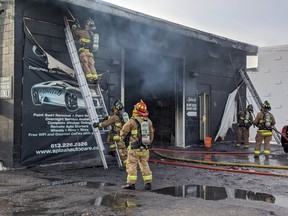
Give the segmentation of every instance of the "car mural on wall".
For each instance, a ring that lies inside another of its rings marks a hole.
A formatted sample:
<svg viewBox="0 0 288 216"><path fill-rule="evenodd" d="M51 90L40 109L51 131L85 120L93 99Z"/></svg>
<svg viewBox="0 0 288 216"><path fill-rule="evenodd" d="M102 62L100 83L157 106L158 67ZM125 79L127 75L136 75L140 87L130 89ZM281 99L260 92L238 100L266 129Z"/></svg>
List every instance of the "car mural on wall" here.
<svg viewBox="0 0 288 216"><path fill-rule="evenodd" d="M32 86L31 91L31 95L34 105L39 106L43 104L47 104L52 105L66 107L67 110L71 111L75 111L79 109L86 109L84 100L83 98L78 84L75 82L67 80L58 80L54 81L48 81L39 83ZM99 100L95 97L97 97L96 91L90 88L91 95L95 106L99 106Z"/></svg>

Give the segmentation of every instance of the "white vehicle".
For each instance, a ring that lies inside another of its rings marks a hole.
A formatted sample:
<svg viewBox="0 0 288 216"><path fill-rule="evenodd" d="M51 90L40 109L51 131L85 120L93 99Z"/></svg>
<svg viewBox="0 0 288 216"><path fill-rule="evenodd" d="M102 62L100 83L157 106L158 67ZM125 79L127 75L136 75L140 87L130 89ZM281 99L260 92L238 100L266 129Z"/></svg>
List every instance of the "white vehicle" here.
<svg viewBox="0 0 288 216"><path fill-rule="evenodd" d="M75 82L67 80L61 81L63 80L57 80L55 81L48 81L36 84L32 86L31 91L31 95L34 105L38 106L44 104L67 107L65 108L70 111L75 111L79 109L86 109L84 101L78 84ZM96 97L96 90L90 89L93 100L95 106L99 106L99 101Z"/></svg>

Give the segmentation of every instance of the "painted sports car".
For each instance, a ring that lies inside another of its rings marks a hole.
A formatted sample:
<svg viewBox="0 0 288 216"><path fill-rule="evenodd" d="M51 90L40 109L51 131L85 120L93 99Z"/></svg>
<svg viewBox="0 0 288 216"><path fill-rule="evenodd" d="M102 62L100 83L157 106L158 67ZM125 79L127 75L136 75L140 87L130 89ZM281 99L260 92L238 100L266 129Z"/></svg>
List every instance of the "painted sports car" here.
<svg viewBox="0 0 288 216"><path fill-rule="evenodd" d="M39 105L46 104L58 106L64 106L67 110L71 111L75 111L80 108L82 109L86 109L84 101L78 84L75 82L67 80L61 81L63 80L57 80L55 81L48 81L36 84L32 86L31 91L31 95L34 105ZM99 102L96 96L96 91L90 88L91 95L95 106L99 106Z"/></svg>

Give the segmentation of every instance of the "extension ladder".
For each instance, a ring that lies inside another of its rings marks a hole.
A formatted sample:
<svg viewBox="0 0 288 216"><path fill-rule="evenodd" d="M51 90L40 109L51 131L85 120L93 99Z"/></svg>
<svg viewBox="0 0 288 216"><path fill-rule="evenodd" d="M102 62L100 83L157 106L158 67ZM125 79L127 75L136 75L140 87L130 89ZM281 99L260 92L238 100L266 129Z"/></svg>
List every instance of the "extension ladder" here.
<svg viewBox="0 0 288 216"><path fill-rule="evenodd" d="M107 111L101 91L99 84L96 84L96 100L91 97L91 91L89 87L79 59L78 53L75 44L72 32L71 31L67 17L64 17L65 28L64 30L66 38L66 43L68 50L76 76L82 96L84 100L89 117L94 136L96 141L101 159L104 169L108 169L108 167L104 153L105 148L104 147L101 135L99 128L94 128L92 123L98 123L100 118L101 119L108 115Z"/></svg>
<svg viewBox="0 0 288 216"><path fill-rule="evenodd" d="M242 69L239 69L240 76L241 76L245 84L249 90L255 102L259 109L260 111L261 109L263 104L261 99L258 94L253 84L246 71ZM275 140L278 144L281 144L280 139L279 133L278 135L275 131L276 130L272 130L273 136Z"/></svg>
<svg viewBox="0 0 288 216"><path fill-rule="evenodd" d="M104 118L108 116L108 112L106 107L104 101L103 95L102 95L100 86L97 83L96 88L96 99L98 99L95 105L95 108L98 115L98 119L100 120L104 120ZM116 146L115 152L116 154L116 158L119 168L122 168L123 166L123 164L119 153L118 146L116 142L114 142ZM111 129L111 127L109 126L106 128L108 129L102 128L99 129L101 133L105 133L110 131Z"/></svg>

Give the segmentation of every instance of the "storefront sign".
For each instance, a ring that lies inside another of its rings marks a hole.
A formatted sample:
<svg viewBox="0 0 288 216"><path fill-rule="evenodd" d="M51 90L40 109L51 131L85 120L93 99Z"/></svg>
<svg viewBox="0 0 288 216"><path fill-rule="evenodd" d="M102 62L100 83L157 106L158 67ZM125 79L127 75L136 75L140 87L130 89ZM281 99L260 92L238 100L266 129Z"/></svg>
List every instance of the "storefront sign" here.
<svg viewBox="0 0 288 216"><path fill-rule="evenodd" d="M11 99L13 94L12 93L12 79L13 81L12 77L0 77L0 99Z"/></svg>
<svg viewBox="0 0 288 216"><path fill-rule="evenodd" d="M195 97L189 96L191 97L187 97L186 100L186 115L190 117L196 117L197 115L197 101L196 97Z"/></svg>

